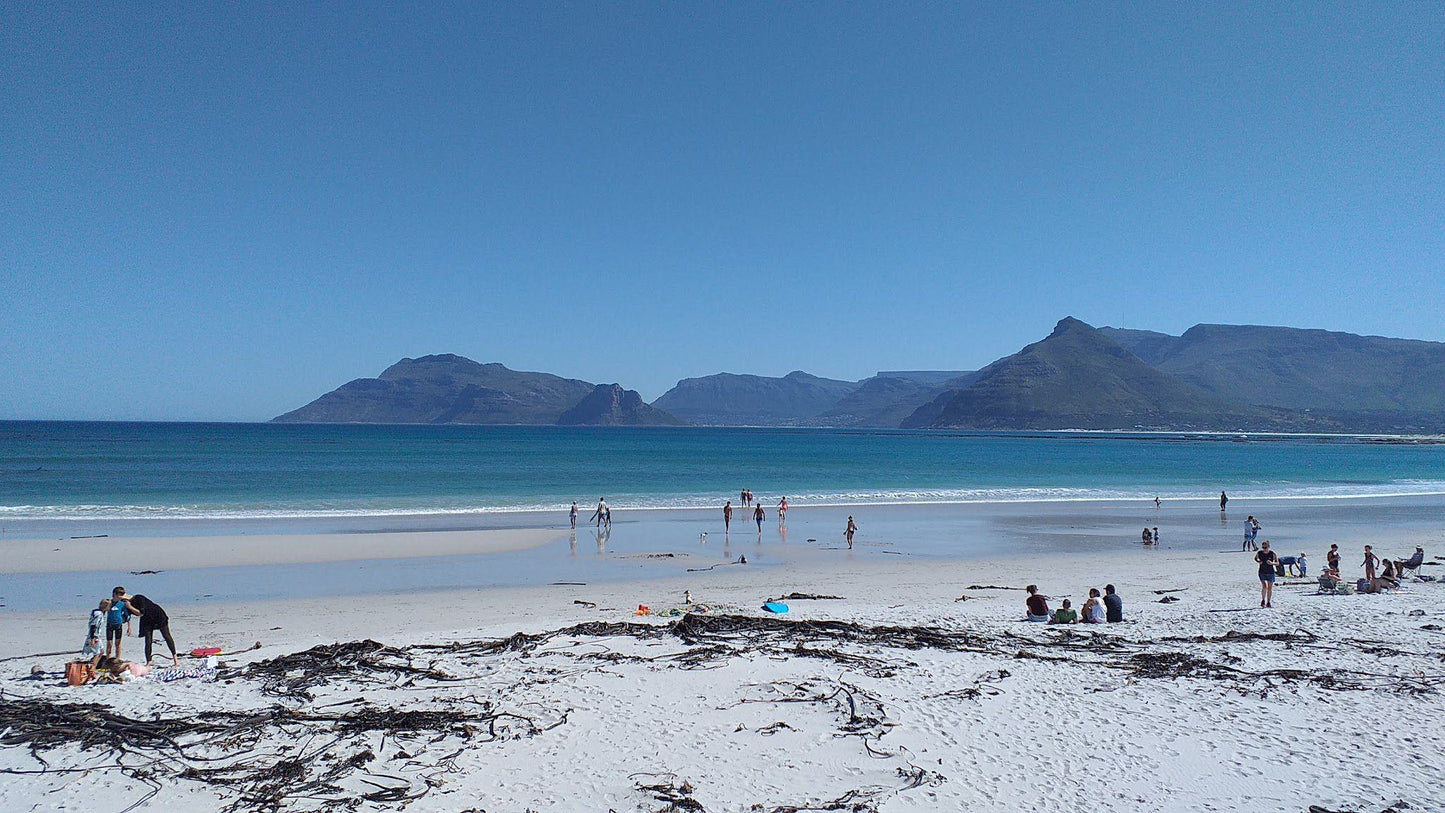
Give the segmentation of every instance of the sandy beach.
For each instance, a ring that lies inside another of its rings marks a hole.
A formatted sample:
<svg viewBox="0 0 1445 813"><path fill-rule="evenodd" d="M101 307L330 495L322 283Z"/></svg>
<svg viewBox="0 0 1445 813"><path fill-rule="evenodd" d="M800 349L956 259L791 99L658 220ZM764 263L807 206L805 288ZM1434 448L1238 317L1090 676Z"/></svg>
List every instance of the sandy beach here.
<svg viewBox="0 0 1445 813"><path fill-rule="evenodd" d="M353 800L363 809L451 810L1029 810L1260 811L1445 809L1439 737L1445 730L1442 583L1418 581L1391 595L1318 596L1310 580L1280 580L1274 609L1258 609L1258 584L1249 555L1179 544L1090 546L1044 555L935 559L817 549L770 567L735 564L740 553L697 567L589 582L168 605L181 647L207 645L227 650L218 678L66 687L60 677L63 656L25 657L78 643L85 610L8 612L0 675L7 709L33 702L97 703L128 719L181 718L182 729L210 721L225 730L181 734L179 745L117 753L63 742L34 753L15 737L0 753L0 809L78 809L255 809L268 799L284 810L326 809L327 800ZM1089 588L1114 583L1125 600L1126 623L1059 627L1023 623L1023 585L1081 606ZM1392 555L1422 532L1405 524L1376 546ZM303 784L277 783L276 766L301 757ZM762 602L794 594L838 597L786 600L786 615L766 614ZM344 535L318 546L333 551L382 542ZM379 642L311 651L278 672L275 659L338 643ZM440 718L375 718L387 711L441 711ZM294 549L306 540L269 541L253 550ZM1032 526L1059 524L1057 512L1041 512Z"/></svg>

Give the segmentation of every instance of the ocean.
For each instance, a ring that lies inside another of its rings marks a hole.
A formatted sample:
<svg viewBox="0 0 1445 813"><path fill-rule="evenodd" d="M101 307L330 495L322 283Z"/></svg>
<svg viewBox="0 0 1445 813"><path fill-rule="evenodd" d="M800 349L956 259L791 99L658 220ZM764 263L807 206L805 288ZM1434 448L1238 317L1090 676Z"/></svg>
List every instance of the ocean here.
<svg viewBox="0 0 1445 813"><path fill-rule="evenodd" d="M1324 436L934 432L800 429L305 425L194 423L0 422L0 525L13 532L37 523L78 520L191 520L244 520L305 520L345 517L458 516L561 510L575 499L586 512L602 496L618 509L714 507L748 487L768 506L785 494L793 505L894 504L1216 498L1220 490L1249 499L1336 498L1445 493L1445 444L1397 439Z"/></svg>

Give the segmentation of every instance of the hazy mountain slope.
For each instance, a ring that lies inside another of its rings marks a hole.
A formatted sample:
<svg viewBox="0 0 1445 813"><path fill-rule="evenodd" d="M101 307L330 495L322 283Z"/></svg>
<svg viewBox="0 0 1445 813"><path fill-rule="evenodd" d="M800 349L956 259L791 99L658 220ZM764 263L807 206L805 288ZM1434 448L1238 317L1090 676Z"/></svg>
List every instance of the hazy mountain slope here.
<svg viewBox="0 0 1445 813"><path fill-rule="evenodd" d="M590 383L549 374L509 370L501 364L481 364L460 356L445 354L403 359L382 372L376 379L356 379L300 408L274 418L277 422L524 424L550 424L594 390Z"/></svg>
<svg viewBox="0 0 1445 813"><path fill-rule="evenodd" d="M959 388L971 383L978 372L949 372L949 379L935 379L931 376L922 375L911 377L883 373L863 381L855 391L846 396L830 409L819 416L816 422L822 425L835 426L896 428L919 408L950 388Z"/></svg>
<svg viewBox="0 0 1445 813"><path fill-rule="evenodd" d="M1166 427L1175 429L1259 426L1270 424L1271 414L1245 405L1232 405L1154 369L1098 331L1073 317L1061 320L1050 336L984 368L974 382L939 401L924 406L903 424L908 427L1002 429L1029 429Z"/></svg>
<svg viewBox="0 0 1445 813"><path fill-rule="evenodd" d="M683 425L685 421L645 403L636 391L624 389L616 384L602 384L597 386L577 404L563 413L556 421L559 425L641 426Z"/></svg>
<svg viewBox="0 0 1445 813"><path fill-rule="evenodd" d="M1104 327L1100 327L1098 331L1148 364L1155 365L1179 342L1180 338L1172 335L1153 331Z"/></svg>
<svg viewBox="0 0 1445 813"><path fill-rule="evenodd" d="M798 371L782 377L770 377L724 373L679 381L674 387L652 402L653 406L693 423L717 425L799 425L827 410L858 387L857 383L822 378Z"/></svg>
<svg viewBox="0 0 1445 813"><path fill-rule="evenodd" d="M1445 344L1317 330L1260 326L1197 325L1186 332L1153 363L1161 370L1220 397L1256 404L1347 413L1394 411L1409 413L1445 412Z"/></svg>

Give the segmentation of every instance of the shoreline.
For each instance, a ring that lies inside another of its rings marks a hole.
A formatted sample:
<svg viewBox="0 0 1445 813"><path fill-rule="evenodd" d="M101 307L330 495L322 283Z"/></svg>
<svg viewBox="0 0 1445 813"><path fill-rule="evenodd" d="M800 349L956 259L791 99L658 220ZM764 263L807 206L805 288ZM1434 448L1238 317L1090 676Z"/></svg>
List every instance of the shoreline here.
<svg viewBox="0 0 1445 813"><path fill-rule="evenodd" d="M549 508L487 508L423 511L366 512L150 517L82 517L10 519L8 525L0 525L0 550L8 543L41 540L123 539L270 536L312 537L333 534L381 534L437 532L479 532L526 529L565 529L567 504ZM1071 507L1112 509L1138 507L1154 509L1152 496L1096 496L958 500L906 500L811 502L790 497L790 511L895 509L899 508L1009 511L1037 507L1044 510ZM1429 500L1445 499L1445 490L1337 494L1323 493L1254 495L1245 490L1230 498L1231 507L1259 503L1326 503ZM632 505L608 501L621 522L634 522L651 517L707 516L721 512L722 501L714 505ZM1159 494L1161 504L1173 507L1216 506L1218 497L1172 497ZM762 504L772 521L776 515L776 500ZM592 509L580 507L583 517ZM587 525L579 520L579 532Z"/></svg>
<svg viewBox="0 0 1445 813"><path fill-rule="evenodd" d="M949 506L858 506L853 509L860 527L856 548L849 550L840 540L845 511L795 506L784 528L769 520L761 533L741 518L725 535L719 511L620 512L611 532L531 524L522 517L515 527L480 530L394 528L312 534L248 534L5 541L0 608L9 613L72 607L81 595L123 583L175 605L324 597L341 598L473 588L500 589L547 585L553 582L622 583L667 579L748 559L750 571L816 572L847 564L868 567L899 560L953 563L1015 557L1022 561L1051 561L1077 553L1119 552L1138 557L1174 552L1239 552L1245 515L1261 516L1265 538L1283 553L1307 552L1318 569L1329 544L1339 544L1348 557L1368 538L1382 554L1403 558L1418 543L1435 552L1445 547L1439 516L1445 515L1445 499L1432 497L1342 502L1257 503L1240 499L1224 514L1208 506L1119 502L1084 505L1052 503ZM1159 527L1165 543L1157 548L1142 548L1138 538L1144 525Z"/></svg>

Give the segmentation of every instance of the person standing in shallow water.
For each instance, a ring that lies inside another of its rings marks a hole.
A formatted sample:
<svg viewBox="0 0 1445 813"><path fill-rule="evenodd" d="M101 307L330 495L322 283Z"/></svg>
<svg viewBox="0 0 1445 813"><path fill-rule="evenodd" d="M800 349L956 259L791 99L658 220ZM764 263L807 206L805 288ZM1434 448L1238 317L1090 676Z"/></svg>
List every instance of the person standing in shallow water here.
<svg viewBox="0 0 1445 813"><path fill-rule="evenodd" d="M574 530L576 529L579 512L579 509L576 501L573 501L569 513L570 526Z"/></svg>
<svg viewBox="0 0 1445 813"><path fill-rule="evenodd" d="M761 533L762 525L766 518L765 511L760 503L754 507L753 517L756 523L759 536Z"/></svg>
<svg viewBox="0 0 1445 813"><path fill-rule="evenodd" d="M858 527L855 522L853 516L849 515L844 535L849 549L853 549L854 537Z"/></svg>
<svg viewBox="0 0 1445 813"><path fill-rule="evenodd" d="M1221 491L1220 500L1220 508L1221 512L1225 512L1228 500L1227 494L1223 491Z"/></svg>
<svg viewBox="0 0 1445 813"><path fill-rule="evenodd" d="M1272 607L1272 588L1277 574L1278 557L1270 548L1270 544L1268 540L1262 543L1260 550L1256 553L1255 560L1259 565L1258 576L1261 583L1260 607Z"/></svg>

